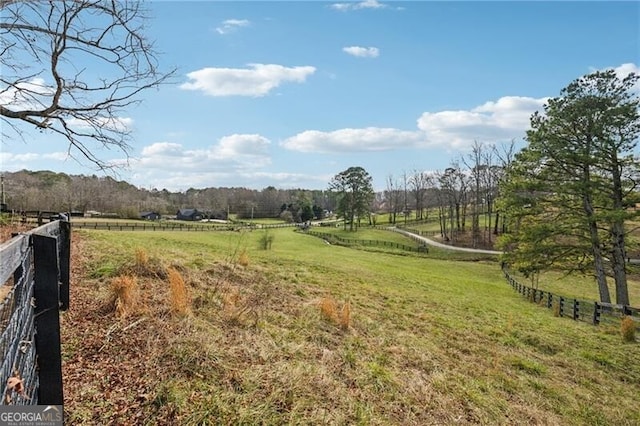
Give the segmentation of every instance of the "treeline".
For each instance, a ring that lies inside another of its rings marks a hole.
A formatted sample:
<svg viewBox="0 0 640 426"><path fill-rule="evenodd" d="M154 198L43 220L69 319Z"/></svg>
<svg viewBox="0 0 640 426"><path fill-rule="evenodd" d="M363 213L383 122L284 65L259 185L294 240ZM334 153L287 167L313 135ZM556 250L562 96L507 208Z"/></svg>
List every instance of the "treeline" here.
<svg viewBox="0 0 640 426"><path fill-rule="evenodd" d="M33 171L24 170L12 173L8 172L3 173L4 200L9 210L20 211L67 211L112 213L124 218L138 218L140 212L151 211L166 215L175 215L179 209L194 208L204 212L223 212L235 214L239 218L282 218L287 221L303 221L323 216L326 212L334 209L335 202L327 191L317 190L293 189L282 190L271 187L258 190L237 187L229 188L213 188L197 189L191 188L184 192L139 188L124 181L119 181L109 176L70 175L48 171Z"/></svg>

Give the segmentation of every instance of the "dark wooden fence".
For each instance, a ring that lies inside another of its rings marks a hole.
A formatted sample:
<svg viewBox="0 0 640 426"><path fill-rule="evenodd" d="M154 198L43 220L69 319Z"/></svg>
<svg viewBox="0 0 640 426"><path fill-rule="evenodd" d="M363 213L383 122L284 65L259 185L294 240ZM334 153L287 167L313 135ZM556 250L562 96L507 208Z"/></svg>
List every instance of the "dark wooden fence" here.
<svg viewBox="0 0 640 426"><path fill-rule="evenodd" d="M341 237L331 233L326 233L308 230L304 233L321 238L330 243L339 244L347 246L372 246L388 248L393 248L406 251L417 252L428 252L428 247L425 245L412 246L390 241L389 241L358 239L350 239Z"/></svg>
<svg viewBox="0 0 640 426"><path fill-rule="evenodd" d="M619 320L624 316L631 316L636 320L640 320L640 309L625 305L621 305L576 299L555 294L527 286L520 283L510 275L506 267L502 267L505 277L512 288L532 302L553 310L559 316L590 323L596 325L603 323L608 323L619 324Z"/></svg>
<svg viewBox="0 0 640 426"><path fill-rule="evenodd" d="M107 222L96 222L72 221L72 227L76 229L88 229L118 231L190 231L194 232L217 231L233 231L263 229L288 228L298 226L295 224L249 224L245 223L227 224L221 224L217 225L198 223L176 223L172 222L168 223L158 222Z"/></svg>
<svg viewBox="0 0 640 426"><path fill-rule="evenodd" d="M59 405L63 405L59 310L67 310L69 305L70 247L70 223L65 221L54 221L23 234L19 234L0 246L0 326L0 351L2 358L0 369L0 381L3 391L1 405Z"/></svg>

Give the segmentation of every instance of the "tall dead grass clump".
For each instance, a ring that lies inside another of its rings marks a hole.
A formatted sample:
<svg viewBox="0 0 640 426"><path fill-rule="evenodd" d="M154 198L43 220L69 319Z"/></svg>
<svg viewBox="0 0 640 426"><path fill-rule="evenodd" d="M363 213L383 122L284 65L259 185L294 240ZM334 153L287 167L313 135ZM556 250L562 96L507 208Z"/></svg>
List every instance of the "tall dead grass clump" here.
<svg viewBox="0 0 640 426"><path fill-rule="evenodd" d="M635 336L636 326L635 322L631 316L624 316L621 321L621 334L624 342L635 342Z"/></svg>
<svg viewBox="0 0 640 426"><path fill-rule="evenodd" d="M318 303L322 317L327 320L338 326L344 330L348 330L351 325L351 316L352 310L350 302L346 302L340 306L336 300L331 296L325 296Z"/></svg>
<svg viewBox="0 0 640 426"><path fill-rule="evenodd" d="M148 269L149 265L149 257L147 251L143 248L136 248L135 253L135 266L141 269Z"/></svg>
<svg viewBox="0 0 640 426"><path fill-rule="evenodd" d="M238 264L242 265L241 266L246 268L249 264L249 257L245 249L243 249L240 253L238 257Z"/></svg>
<svg viewBox="0 0 640 426"><path fill-rule="evenodd" d="M351 306L350 302L346 302L342 307L340 314L339 323L340 327L344 330L350 329L349 328L351 324Z"/></svg>
<svg viewBox="0 0 640 426"><path fill-rule="evenodd" d="M115 313L117 318L123 318L135 313L138 306L139 291L136 277L127 275L115 277L111 282L111 298L110 303Z"/></svg>
<svg viewBox="0 0 640 426"><path fill-rule="evenodd" d="M170 287L170 299L172 312L181 315L187 315L190 311L190 295L185 282L180 272L175 269L170 267L167 271Z"/></svg>
<svg viewBox="0 0 640 426"><path fill-rule="evenodd" d="M335 323L337 323L339 317L338 312L338 308L337 303L334 298L330 296L326 296L320 300L319 305L322 316L326 319Z"/></svg>

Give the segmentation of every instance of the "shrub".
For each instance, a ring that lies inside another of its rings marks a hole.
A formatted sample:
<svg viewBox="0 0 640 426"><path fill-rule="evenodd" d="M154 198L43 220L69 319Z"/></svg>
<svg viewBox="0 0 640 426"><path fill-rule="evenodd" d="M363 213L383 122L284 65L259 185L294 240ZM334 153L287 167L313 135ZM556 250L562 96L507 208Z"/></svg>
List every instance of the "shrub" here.
<svg viewBox="0 0 640 426"><path fill-rule="evenodd" d="M117 276L111 282L111 302L110 302L117 317L123 318L135 312L138 305L138 287L136 278L133 276Z"/></svg>
<svg viewBox="0 0 640 426"><path fill-rule="evenodd" d="M269 250L271 249L274 238L274 236L270 234L268 228L261 236L259 240L259 247L263 250Z"/></svg>
<svg viewBox="0 0 640 426"><path fill-rule="evenodd" d="M635 322L631 316L624 316L621 321L621 333L622 337L625 342L635 342L635 334L636 326Z"/></svg>
<svg viewBox="0 0 640 426"><path fill-rule="evenodd" d="M186 315L190 310L190 296L187 287L181 274L175 268L167 268L168 276L170 287L170 294L171 308L174 313L182 315Z"/></svg>

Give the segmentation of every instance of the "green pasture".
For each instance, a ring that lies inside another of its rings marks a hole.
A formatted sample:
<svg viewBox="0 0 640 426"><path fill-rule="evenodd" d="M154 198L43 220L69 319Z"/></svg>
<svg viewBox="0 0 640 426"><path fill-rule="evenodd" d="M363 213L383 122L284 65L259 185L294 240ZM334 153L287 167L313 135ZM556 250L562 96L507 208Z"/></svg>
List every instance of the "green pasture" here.
<svg viewBox="0 0 640 426"><path fill-rule="evenodd" d="M217 299L221 292L207 289L218 281L191 282L201 301L181 327L188 330L175 337L157 362L176 361L178 370L157 388L150 410L164 413L169 409L184 424L443 424L527 425L531 424L598 425L640 425L640 344L622 342L617 326L593 326L553 316L552 312L524 300L507 285L496 261L469 262L375 252L327 244L321 239L288 229L268 230L273 242L271 250L259 249L263 230L217 233L76 231L84 237L90 258L88 272L98 288L134 259L136 251L143 247L153 261L179 265L187 271L221 274L215 266L228 265L225 283L241 272L251 277L262 293L258 319L253 325L220 322ZM340 304L351 303L351 324L346 331L321 317L317 301L330 295ZM382 238L381 231L367 229L347 236ZM245 280L238 292L252 293L251 280ZM385 233L385 238L407 240L397 234Z"/></svg>

